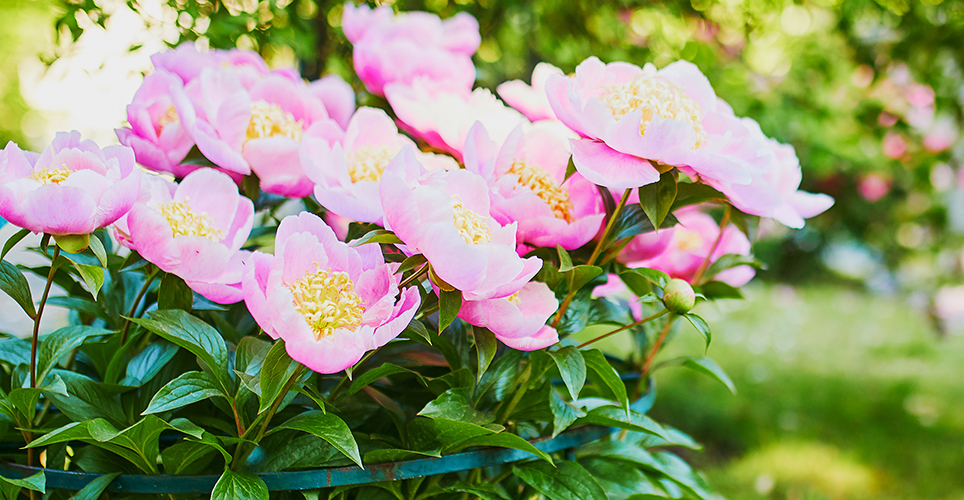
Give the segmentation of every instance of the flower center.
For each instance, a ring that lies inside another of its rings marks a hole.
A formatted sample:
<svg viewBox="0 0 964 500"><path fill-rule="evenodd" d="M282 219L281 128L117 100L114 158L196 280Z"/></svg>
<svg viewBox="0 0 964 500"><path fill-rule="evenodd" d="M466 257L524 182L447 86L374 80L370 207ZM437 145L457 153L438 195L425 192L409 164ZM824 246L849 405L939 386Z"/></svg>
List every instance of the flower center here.
<svg viewBox="0 0 964 500"><path fill-rule="evenodd" d="M60 169L49 170L45 168L35 171L30 174L30 178L36 181L42 185L55 184L59 184L68 178L71 172L65 163L62 170Z"/></svg>
<svg viewBox="0 0 964 500"><path fill-rule="evenodd" d="M516 292L511 295L507 297L505 297L509 302L517 306L521 306L521 300L519 296L519 292Z"/></svg>
<svg viewBox="0 0 964 500"><path fill-rule="evenodd" d="M704 241L702 237L699 233L681 227L677 227L674 229L673 240L673 244L679 251L690 252L694 252L702 248Z"/></svg>
<svg viewBox="0 0 964 500"><path fill-rule="evenodd" d="M179 123L179 117L176 110L175 106L171 105L164 114L159 117L157 123L156 127L156 131L158 134L168 125L174 123Z"/></svg>
<svg viewBox="0 0 964 500"><path fill-rule="evenodd" d="M698 149L707 137L701 126L702 113L698 104L687 96L681 87L663 78L642 74L621 85L615 85L603 91L601 99L617 121L627 114L639 110L643 112L640 124L640 133L645 134L647 128L657 114L662 119L672 119L689 123L697 137L692 149Z"/></svg>
<svg viewBox="0 0 964 500"><path fill-rule="evenodd" d="M353 183L364 181L372 181L377 182L386 168L393 158L393 156L387 148L374 146L366 146L356 150L349 155L347 164L348 172Z"/></svg>
<svg viewBox="0 0 964 500"><path fill-rule="evenodd" d="M315 334L317 341L332 334L336 329L343 328L353 329L360 325L365 308L362 304L362 299L353 289L353 283L347 273L327 270L321 270L314 273L309 272L289 287L293 297L293 306L304 318Z"/></svg>
<svg viewBox="0 0 964 500"><path fill-rule="evenodd" d="M454 222L457 229L467 244L475 244L488 243L493 238L486 218L464 207L460 201L454 201L453 206Z"/></svg>
<svg viewBox="0 0 964 500"><path fill-rule="evenodd" d="M173 201L157 204L157 209L167 220L172 231L173 237L186 236L200 236L215 241L220 241L223 237L223 232L214 228L213 221L205 212L197 213L193 212L189 204L189 199L186 198L182 201Z"/></svg>
<svg viewBox="0 0 964 500"><path fill-rule="evenodd" d="M304 132L303 124L295 119L293 115L285 111L278 105L259 100L251 104L252 114L246 133L248 140L280 136L289 138L296 141L300 141Z"/></svg>
<svg viewBox="0 0 964 500"><path fill-rule="evenodd" d="M515 160L507 172L517 176L519 185L526 187L547 204L553 212L556 217L571 223L574 219L571 214L573 205L569 198L568 191L555 183L549 174L538 166L528 164L521 160Z"/></svg>

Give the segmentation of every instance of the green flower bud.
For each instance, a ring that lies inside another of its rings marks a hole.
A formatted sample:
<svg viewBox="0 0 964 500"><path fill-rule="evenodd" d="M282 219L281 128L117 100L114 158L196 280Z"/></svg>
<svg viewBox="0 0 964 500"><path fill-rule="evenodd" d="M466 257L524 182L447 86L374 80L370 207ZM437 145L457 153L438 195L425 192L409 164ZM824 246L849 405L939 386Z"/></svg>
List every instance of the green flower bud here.
<svg viewBox="0 0 964 500"><path fill-rule="evenodd" d="M82 235L55 235L54 238L57 245L60 248L64 251L70 253L78 253L88 248L89 242L90 234L84 234Z"/></svg>
<svg viewBox="0 0 964 500"><path fill-rule="evenodd" d="M694 291L688 282L680 279L671 279L663 289L663 303L668 311L678 314L684 314L690 311L695 305L696 296Z"/></svg>

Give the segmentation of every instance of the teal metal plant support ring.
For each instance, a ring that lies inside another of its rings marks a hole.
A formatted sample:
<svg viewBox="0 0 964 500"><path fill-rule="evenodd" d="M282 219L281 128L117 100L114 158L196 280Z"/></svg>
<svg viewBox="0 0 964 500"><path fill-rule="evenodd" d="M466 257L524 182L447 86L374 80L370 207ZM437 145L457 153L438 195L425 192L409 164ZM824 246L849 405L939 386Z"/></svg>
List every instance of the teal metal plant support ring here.
<svg viewBox="0 0 964 500"><path fill-rule="evenodd" d="M428 458L368 465L365 469L355 466L316 469L301 471L271 472L257 474L265 483L270 491L287 490L303 490L407 479L474 469L510 463L536 457L532 454L521 450L499 448L488 448L480 450L460 453L434 458ZM168 475L124 474L115 478L106 490L111 492L180 494L187 493L210 493L221 475L192 476L188 475ZM47 488L79 490L102 474L47 469L0 462L0 474L13 478L22 478L44 471ZM612 434L616 429L608 427L589 425L566 431L553 438L545 437L528 441L536 448L547 453L570 449L599 440Z"/></svg>

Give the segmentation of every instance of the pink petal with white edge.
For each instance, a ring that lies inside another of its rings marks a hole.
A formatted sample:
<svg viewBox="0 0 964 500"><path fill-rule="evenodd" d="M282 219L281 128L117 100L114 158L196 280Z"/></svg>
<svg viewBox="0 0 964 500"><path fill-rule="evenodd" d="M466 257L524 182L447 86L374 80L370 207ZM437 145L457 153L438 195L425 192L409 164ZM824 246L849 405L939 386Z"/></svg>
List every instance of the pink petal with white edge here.
<svg viewBox="0 0 964 500"><path fill-rule="evenodd" d="M589 181L602 186L620 190L629 189L659 181L660 173L646 160L621 153L610 148L604 143L585 139L571 140L573 155L573 161L580 174Z"/></svg>
<svg viewBox="0 0 964 500"><path fill-rule="evenodd" d="M497 336L497 338L507 346L516 350L529 351L536 350L551 346L559 341L558 332L549 326L544 326L535 334L531 336L520 338L506 338Z"/></svg>

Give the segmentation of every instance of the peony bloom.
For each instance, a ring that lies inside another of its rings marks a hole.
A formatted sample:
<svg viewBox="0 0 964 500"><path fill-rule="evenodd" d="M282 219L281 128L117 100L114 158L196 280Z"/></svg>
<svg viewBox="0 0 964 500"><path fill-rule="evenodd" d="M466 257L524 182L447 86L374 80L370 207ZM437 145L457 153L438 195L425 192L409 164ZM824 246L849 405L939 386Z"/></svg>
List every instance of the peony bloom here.
<svg viewBox="0 0 964 500"><path fill-rule="evenodd" d="M688 167L691 173L727 184L749 182L744 147L731 145L725 129L733 120L719 114L719 102L710 84L695 65L685 61L675 62L658 71L650 63L644 68L621 62L604 64L594 56L580 63L572 77L551 74L546 83L547 94L555 116L583 138L573 141L573 162L581 174L594 183L615 189L633 188L656 182L660 173L653 163ZM710 133L707 129L711 124L721 133Z"/></svg>
<svg viewBox="0 0 964 500"><path fill-rule="evenodd" d="M269 73L268 66L258 53L248 50L236 49L199 52L193 42L184 42L172 51L165 51L157 53L151 56L151 60L156 69L165 71L178 76L186 85L200 76L205 69L225 70L230 72L248 87Z"/></svg>
<svg viewBox="0 0 964 500"><path fill-rule="evenodd" d="M334 213L356 221L382 224L383 214L379 188L379 182L386 167L404 146L416 146L410 139L399 133L394 123L384 111L374 108L362 107L353 115L342 140L333 144L321 137L305 137L300 153L302 165L308 178L316 184L314 194L319 203ZM458 165L449 157L415 152L424 165L453 169Z"/></svg>
<svg viewBox="0 0 964 500"><path fill-rule="evenodd" d="M252 202L239 194L237 186L229 176L213 169L204 168L187 175L178 185L157 176L152 176L144 182L141 197L126 217L115 224L115 233L122 244L131 248L164 271L179 276L194 290L215 302L230 303L240 300L238 289L242 260L237 255L252 229L254 209Z"/></svg>
<svg viewBox="0 0 964 500"><path fill-rule="evenodd" d="M255 320L270 337L284 339L287 351L292 358L319 373L335 373L353 366L366 351L378 348L396 337L408 326L421 304L417 287L399 290L400 275L395 274L398 263L385 264L378 245L365 245L355 248L338 241L333 231L317 216L304 212L299 215L286 217L278 227L275 243L275 256L254 252L243 275L243 291L245 303Z"/></svg>
<svg viewBox="0 0 964 500"><path fill-rule="evenodd" d="M395 15L390 6L382 6L373 10L365 5L356 7L349 2L345 4L342 25L346 36L353 45L353 62L356 72L369 91L380 96L385 96L385 85L392 83L409 84L416 78L423 77L446 87L469 91L475 80L475 68L471 59L481 41L478 23L471 15L462 12L444 22L437 16L424 12L412 12Z"/></svg>
<svg viewBox="0 0 964 500"><path fill-rule="evenodd" d="M592 292L592 298L606 298L610 300L617 299L625 302L633 318L637 321L643 319L642 310L642 304L637 300L638 298L616 274L609 274L608 279L606 283L595 287ZM664 231L668 235L670 231Z"/></svg>
<svg viewBox="0 0 964 500"><path fill-rule="evenodd" d="M175 176L182 177L199 167L180 164L194 144L193 140L187 135L182 126L173 101L171 87L184 88L181 80L174 74L161 70L148 75L134 96L132 103L127 106L127 115L130 128L115 129L119 141L124 145L132 148L138 163L153 170L173 173Z"/></svg>
<svg viewBox="0 0 964 500"><path fill-rule="evenodd" d="M463 293L463 298L470 300L506 297L521 289L541 268L541 260L537 258L522 259L516 253L516 223L502 226L490 214L488 187L484 179L477 174L464 170L426 172L416 159L413 148L405 147L384 172L380 188L386 223L404 243L407 249L423 254L431 265L435 276Z"/></svg>
<svg viewBox="0 0 964 500"><path fill-rule="evenodd" d="M555 119L555 115L550 105L546 92L545 86L546 82L551 75L563 75L562 70L548 63L543 62L537 64L532 72L531 86L520 80L515 80L504 82L497 87L498 94L508 105L522 113L525 117L534 122L542 120Z"/></svg>
<svg viewBox="0 0 964 500"><path fill-rule="evenodd" d="M139 192L141 172L136 166L133 151L126 146L109 146L101 149L90 140L82 140L78 131L57 134L51 144L40 154L20 150L12 141L0 153L0 215L10 223L37 233L46 233L56 235L84 235L111 224L129 211L136 200Z"/></svg>
<svg viewBox="0 0 964 500"><path fill-rule="evenodd" d="M665 251L652 259L630 264L661 270L673 277L692 282L697 271L712 249L720 233L719 226L710 215L701 212L695 207L686 207L673 212L680 224L669 229L660 230L660 235L665 232L671 232L671 239ZM745 235L731 224L724 229L722 238L711 256L710 264L723 255L730 254L749 255L751 244ZM715 277L703 276L728 283L733 286L743 286L754 276L755 272L750 266L738 266L722 272ZM654 232L637 238L656 237Z"/></svg>
<svg viewBox="0 0 964 500"><path fill-rule="evenodd" d="M528 124L527 120L517 111L504 105L487 89L480 88L473 91L445 89L428 80L418 79L410 85L392 84L385 87L386 97L404 128L424 140L431 146L461 158L462 151L470 129L477 121L482 123L492 138L500 146L519 123Z"/></svg>
<svg viewBox="0 0 964 500"><path fill-rule="evenodd" d="M175 105L185 130L194 139L203 155L223 169L243 175L254 173L260 177L262 191L289 197L304 197L311 193L313 185L303 172L299 152L302 138L308 135L329 137L341 135L341 128L330 119L322 102L311 93L307 85L276 74L268 75L247 90L240 81L227 72L216 72L209 69L185 87L185 92L175 92Z"/></svg>
<svg viewBox="0 0 964 500"><path fill-rule="evenodd" d="M557 331L546 324L547 319L556 312L559 304L554 294L545 283L538 282L529 282L517 292L507 297L472 301L464 301L458 317L475 326L488 328L504 344L514 349L529 351L543 348L554 344L559 341Z"/></svg>
<svg viewBox="0 0 964 500"><path fill-rule="evenodd" d="M731 137L740 139L731 141L731 144L749 144L750 156L756 157L758 161L749 161L745 164L756 168L750 169L751 181L746 184L726 184L707 178L703 181L718 189L725 194L735 207L746 213L772 218L789 227L799 229L805 225L804 219L815 216L829 209L834 203L833 198L824 194L814 194L799 190L802 174L800 164L793 147L765 136L756 121L748 118L739 119L742 128L730 127ZM763 151L757 150L758 145L763 145Z"/></svg>
<svg viewBox="0 0 964 500"><path fill-rule="evenodd" d="M347 128L350 119L355 110L355 94L350 85L339 76L332 74L310 83L309 92L322 102L331 118L343 129Z"/></svg>
<svg viewBox="0 0 964 500"><path fill-rule="evenodd" d="M466 169L481 175L490 185L493 217L502 224L518 222L519 227L517 235L519 242L537 246L553 247L557 244L568 250L573 250L590 241L599 232L605 217L605 210L597 187L577 173L565 180L570 154L566 137L546 128L537 128L525 133L518 126L510 135L501 148L491 141L482 125L478 122L470 133L464 150Z"/></svg>

